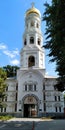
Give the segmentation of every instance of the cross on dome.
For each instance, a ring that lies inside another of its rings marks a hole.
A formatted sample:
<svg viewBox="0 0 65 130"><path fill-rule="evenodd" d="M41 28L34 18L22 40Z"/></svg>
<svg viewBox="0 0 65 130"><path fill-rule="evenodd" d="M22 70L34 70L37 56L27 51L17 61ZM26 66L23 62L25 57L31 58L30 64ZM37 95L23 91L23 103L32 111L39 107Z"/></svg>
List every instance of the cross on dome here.
<svg viewBox="0 0 65 130"><path fill-rule="evenodd" d="M32 4L31 2L32 8L33 8L35 4L34 3L33 1Z"/></svg>

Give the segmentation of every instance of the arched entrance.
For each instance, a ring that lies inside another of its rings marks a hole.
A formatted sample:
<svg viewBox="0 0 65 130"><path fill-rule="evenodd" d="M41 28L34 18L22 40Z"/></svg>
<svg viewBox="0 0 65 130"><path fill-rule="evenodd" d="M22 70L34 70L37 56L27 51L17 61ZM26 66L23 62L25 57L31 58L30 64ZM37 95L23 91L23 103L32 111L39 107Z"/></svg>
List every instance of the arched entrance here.
<svg viewBox="0 0 65 130"><path fill-rule="evenodd" d="M35 57L33 56L29 56L28 61L28 67L36 66L35 65Z"/></svg>
<svg viewBox="0 0 65 130"><path fill-rule="evenodd" d="M25 117L37 117L38 113L38 101L36 97L32 95L29 95L25 96L25 97L23 101L23 110L24 108L23 115Z"/></svg>

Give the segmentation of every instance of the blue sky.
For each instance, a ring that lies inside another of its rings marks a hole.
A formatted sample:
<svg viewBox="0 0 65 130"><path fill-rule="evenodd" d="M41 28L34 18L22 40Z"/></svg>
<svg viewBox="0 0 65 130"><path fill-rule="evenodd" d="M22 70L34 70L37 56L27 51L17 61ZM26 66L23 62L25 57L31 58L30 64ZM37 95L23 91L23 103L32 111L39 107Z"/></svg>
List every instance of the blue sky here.
<svg viewBox="0 0 65 130"><path fill-rule="evenodd" d="M39 9L41 13L41 15L43 15L44 9L45 8L43 4L47 1L47 2L51 3L51 0L32 0L34 1L30 0L0 0L0 67L5 66L10 64L11 65L17 65L19 66L20 55L20 51L23 46L23 42L22 37L24 32L25 22L24 23L25 18L25 14L26 10L30 8L31 7L31 3L33 2L35 3L35 7ZM46 56L46 71L49 75L54 75L52 76L58 75L55 72L55 63L49 63L49 58L50 57ZM45 41L45 37L44 32L45 34L45 24L46 23L42 22L42 31L44 38L44 43ZM46 49L46 55L48 51Z"/></svg>

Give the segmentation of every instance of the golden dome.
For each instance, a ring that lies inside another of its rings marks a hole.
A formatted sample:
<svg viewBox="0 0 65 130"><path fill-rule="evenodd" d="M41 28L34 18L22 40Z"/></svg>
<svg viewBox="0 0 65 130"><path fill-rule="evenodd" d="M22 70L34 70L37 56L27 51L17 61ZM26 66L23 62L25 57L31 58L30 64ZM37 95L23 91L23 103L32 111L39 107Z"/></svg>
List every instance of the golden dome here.
<svg viewBox="0 0 65 130"><path fill-rule="evenodd" d="M32 5L32 8L28 9L26 12L26 16L27 16L32 13L34 13L38 15L39 16L41 16L40 11L34 7Z"/></svg>

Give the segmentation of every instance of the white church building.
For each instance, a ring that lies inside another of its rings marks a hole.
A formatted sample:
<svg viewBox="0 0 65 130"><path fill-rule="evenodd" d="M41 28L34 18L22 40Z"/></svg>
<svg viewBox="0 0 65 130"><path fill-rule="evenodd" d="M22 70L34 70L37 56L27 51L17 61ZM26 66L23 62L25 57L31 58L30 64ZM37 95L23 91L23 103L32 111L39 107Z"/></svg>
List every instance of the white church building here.
<svg viewBox="0 0 65 130"><path fill-rule="evenodd" d="M6 105L7 103L6 108L5 108L0 112L10 113L14 113L14 114L19 116L20 117L39 117L43 116L47 114L53 114L64 113L64 101L62 93L58 91L54 88L54 86L56 83L56 79L55 77L46 75L45 60L45 50L43 46L43 35L41 29L41 16L40 11L33 6L25 12L25 27L23 37L23 47L20 52L20 68L17 72L17 76L13 78L7 78L7 81L8 87L6 91L7 95L7 98L5 99Z"/></svg>

